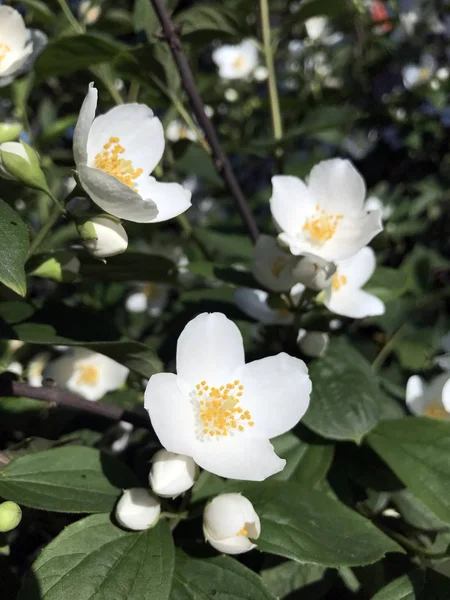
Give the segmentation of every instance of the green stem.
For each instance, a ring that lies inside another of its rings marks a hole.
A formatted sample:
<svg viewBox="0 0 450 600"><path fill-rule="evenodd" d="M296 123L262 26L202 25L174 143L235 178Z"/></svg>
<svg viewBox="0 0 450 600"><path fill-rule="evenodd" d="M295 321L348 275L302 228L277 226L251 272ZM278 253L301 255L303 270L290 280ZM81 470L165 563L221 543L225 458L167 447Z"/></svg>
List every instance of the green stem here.
<svg viewBox="0 0 450 600"><path fill-rule="evenodd" d="M140 89L140 85L137 81L132 81L129 88L128 97L127 101L130 103L139 101L138 100L138 98Z"/></svg>
<svg viewBox="0 0 450 600"><path fill-rule="evenodd" d="M50 213L47 221L39 231L36 235L31 244L27 256L27 260L34 254L41 244L47 235L51 230L53 226L64 211L58 203L54 205Z"/></svg>
<svg viewBox="0 0 450 600"><path fill-rule="evenodd" d="M84 28L77 20L70 9L70 8L65 0L57 0L59 5L67 19L73 29L79 33L84 33Z"/></svg>
<svg viewBox="0 0 450 600"><path fill-rule="evenodd" d="M404 330L406 326L406 323L397 329L397 330L391 337L383 347L378 354L372 364L372 369L374 372L378 372L391 353L394 349L396 344L400 341L404 334Z"/></svg>
<svg viewBox="0 0 450 600"><path fill-rule="evenodd" d="M260 7L263 45L266 65L268 72L268 83L272 122L274 136L276 140L280 140L283 136L283 132L281 115L278 94L271 37L269 5L269 0L260 0Z"/></svg>

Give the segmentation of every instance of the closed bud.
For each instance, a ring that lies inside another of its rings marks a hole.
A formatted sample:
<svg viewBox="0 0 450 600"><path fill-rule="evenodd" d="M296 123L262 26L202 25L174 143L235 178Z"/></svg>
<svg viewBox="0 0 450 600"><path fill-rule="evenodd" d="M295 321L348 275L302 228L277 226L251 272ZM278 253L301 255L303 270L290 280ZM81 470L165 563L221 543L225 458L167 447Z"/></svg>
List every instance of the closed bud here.
<svg viewBox="0 0 450 600"><path fill-rule="evenodd" d="M307 356L315 358L322 357L325 353L328 347L329 341L329 336L327 333L318 331L311 331L309 332L304 329L300 329L297 338L297 344L302 353Z"/></svg>
<svg viewBox="0 0 450 600"><path fill-rule="evenodd" d="M7 501L0 504L0 532L5 533L11 531L19 525L22 518L22 511L19 505L11 501Z"/></svg>
<svg viewBox="0 0 450 600"><path fill-rule="evenodd" d="M22 125L17 122L5 122L0 124L0 144L3 143L12 141L18 138L22 130Z"/></svg>
<svg viewBox="0 0 450 600"><path fill-rule="evenodd" d="M38 155L29 145L23 142L5 142L0 144L0 176L6 179L19 181L32 188L38 189L48 193L48 186L45 177L40 167Z"/></svg>
<svg viewBox="0 0 450 600"><path fill-rule="evenodd" d="M125 528L138 531L148 529L154 527L158 522L160 515L160 503L158 499L150 494L145 488L131 488L124 491L122 496L117 505L115 513L116 518L119 524Z"/></svg>
<svg viewBox="0 0 450 600"><path fill-rule="evenodd" d="M128 237L126 232L119 220L106 214L103 214L92 218L79 224L77 228L84 246L89 253L96 258L105 258L114 256L125 252L128 246Z"/></svg>
<svg viewBox="0 0 450 600"><path fill-rule="evenodd" d="M169 452L163 449L157 452L154 456L152 460L153 465L149 475L149 483L154 493L162 497L166 497L175 498L189 489L193 486L198 473L198 469L196 464L192 458L184 455Z"/></svg>
<svg viewBox="0 0 450 600"><path fill-rule="evenodd" d="M255 246L252 268L252 272L256 280L266 288L272 291L279 292L288 292L297 281L293 274L293 270L299 261L299 257L293 256L279 246L275 238L267 235L260 235Z"/></svg>
<svg viewBox="0 0 450 600"><path fill-rule="evenodd" d="M241 494L235 493L217 495L205 508L203 518L203 532L206 540L218 551L228 554L239 554L249 551L257 546L251 540L257 540L261 531L260 520L251 502Z"/></svg>
<svg viewBox="0 0 450 600"><path fill-rule="evenodd" d="M303 257L294 268L293 273L297 282L301 283L312 290L319 291L324 289L329 286L336 271L336 265L321 258L312 255Z"/></svg>

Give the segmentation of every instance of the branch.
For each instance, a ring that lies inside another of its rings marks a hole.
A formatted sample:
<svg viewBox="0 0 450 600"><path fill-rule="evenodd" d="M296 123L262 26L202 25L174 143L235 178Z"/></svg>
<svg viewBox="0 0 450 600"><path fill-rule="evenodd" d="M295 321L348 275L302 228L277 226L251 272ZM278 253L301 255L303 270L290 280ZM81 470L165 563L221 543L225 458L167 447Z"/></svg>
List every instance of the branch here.
<svg viewBox="0 0 450 600"><path fill-rule="evenodd" d="M42 387L34 387L28 384L12 379L8 376L0 376L0 397L26 397L47 402L53 407L66 407L100 416L116 422L121 421L126 421L136 426L152 430L149 418L136 412L125 410L117 406L87 400L76 394L67 391L57 387L52 379L45 379Z"/></svg>
<svg viewBox="0 0 450 600"><path fill-rule="evenodd" d="M223 179L234 199L240 214L254 243L259 235L259 230L252 214L249 209L247 202L233 171L227 157L223 151L213 125L205 112L203 102L198 92L190 65L184 53L176 27L172 22L163 0L151 0L153 7L162 27L164 37L170 48L186 93L190 101L193 111L211 149L216 169L218 173Z"/></svg>

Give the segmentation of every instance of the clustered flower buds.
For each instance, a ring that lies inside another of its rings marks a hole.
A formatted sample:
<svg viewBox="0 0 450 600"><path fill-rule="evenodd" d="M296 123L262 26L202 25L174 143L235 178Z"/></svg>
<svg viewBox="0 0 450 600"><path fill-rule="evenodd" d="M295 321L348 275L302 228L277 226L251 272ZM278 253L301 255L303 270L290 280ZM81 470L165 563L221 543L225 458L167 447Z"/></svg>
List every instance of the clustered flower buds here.
<svg viewBox="0 0 450 600"><path fill-rule="evenodd" d="M161 497L168 498L174 498L190 489L194 484L199 469L191 457L170 452L163 449L157 452L153 457L152 462L152 467L149 476L149 483L154 493Z"/></svg>
<svg viewBox="0 0 450 600"><path fill-rule="evenodd" d="M158 499L143 488L131 488L124 491L116 507L115 515L118 522L122 527L136 531L148 529L156 525L160 517L161 507Z"/></svg>

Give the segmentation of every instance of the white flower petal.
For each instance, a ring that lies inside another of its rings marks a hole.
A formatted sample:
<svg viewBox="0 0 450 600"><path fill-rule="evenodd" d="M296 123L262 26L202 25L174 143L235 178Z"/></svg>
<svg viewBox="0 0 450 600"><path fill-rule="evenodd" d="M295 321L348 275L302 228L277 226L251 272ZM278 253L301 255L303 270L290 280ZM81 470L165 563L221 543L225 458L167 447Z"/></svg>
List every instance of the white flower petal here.
<svg viewBox="0 0 450 600"><path fill-rule="evenodd" d="M219 540L214 539L209 536L208 538L205 530L205 537L210 544L219 552L231 555L235 555L247 552L257 547L256 545L250 541L248 537L241 535L230 538L226 538Z"/></svg>
<svg viewBox="0 0 450 600"><path fill-rule="evenodd" d="M176 361L177 365L177 372L180 378L193 387L201 381L206 380L209 386L227 384L236 370L244 365L245 360L243 343L241 334L237 326L230 320L220 313L204 313L191 320L185 327L178 340Z"/></svg>
<svg viewBox="0 0 450 600"><path fill-rule="evenodd" d="M263 234L259 236L254 249L254 255L252 269L252 273L260 284L273 291L289 291L296 282L295 278L292 271L298 260L293 258L291 255L279 248L276 238Z"/></svg>
<svg viewBox="0 0 450 600"><path fill-rule="evenodd" d="M158 214L158 210L155 203L149 199L144 199L130 187L126 185L113 176L103 171L82 165L78 167L78 172L82 186L96 204L106 212L117 217L134 222L145 223L154 221Z"/></svg>
<svg viewBox="0 0 450 600"><path fill-rule="evenodd" d="M338 263L338 275L344 275L347 281L345 286L348 288L361 288L372 276L376 267L376 257L372 248L368 247L364 247L353 256Z"/></svg>
<svg viewBox="0 0 450 600"><path fill-rule="evenodd" d="M145 393L145 407L149 413L152 425L163 447L170 452L192 456L192 451L195 441L195 430L194 415L187 397L181 393L177 384L177 376L170 373L160 373L152 376L149 381Z"/></svg>
<svg viewBox="0 0 450 600"><path fill-rule="evenodd" d="M234 292L233 297L236 304L245 314L267 325L288 325L292 323L294 319L294 315L288 311L279 310L275 310L270 307L267 302L268 298L268 293L262 290L247 288L239 288Z"/></svg>
<svg viewBox="0 0 450 600"><path fill-rule="evenodd" d="M286 461L278 457L275 453L273 447L267 439L238 437L239 436L228 437L196 444L193 458L198 465L211 473L228 478L253 481L262 481L268 477L280 471L284 468Z"/></svg>
<svg viewBox="0 0 450 600"><path fill-rule="evenodd" d="M383 230L381 212L376 210L366 213L361 213L359 218L344 217L339 223L333 237L321 247L316 250L317 255L327 260L334 261L339 261L348 258L352 256L371 241L377 234Z"/></svg>
<svg viewBox="0 0 450 600"><path fill-rule="evenodd" d="M301 230L306 218L312 214L315 206L314 199L311 195L307 187L300 178L289 176L276 176L272 178L273 191L270 203L271 213L277 227L284 232L293 236L300 230Z"/></svg>
<svg viewBox="0 0 450 600"><path fill-rule="evenodd" d="M160 120L155 116L150 108L142 104L133 103L116 106L105 114L95 118L90 129L87 143L88 165L94 168L96 155L103 151L103 147L111 137L119 137L119 143L126 150L120 157L131 161L134 170L140 168L143 172L143 178L152 172L161 159L163 154L165 145L163 128Z"/></svg>
<svg viewBox="0 0 450 600"><path fill-rule="evenodd" d="M157 182L153 177L149 177L139 183L138 191L142 197L151 201L156 205L158 212L157 216L151 221L155 223L168 220L177 216L185 212L191 205L191 193L188 189L177 183L171 183Z"/></svg>
<svg viewBox="0 0 450 600"><path fill-rule="evenodd" d="M324 303L330 311L342 316L353 318L362 318L384 314L385 310L385 305L379 298L362 290L348 288L344 285L339 291L328 291L325 297Z"/></svg>
<svg viewBox="0 0 450 600"><path fill-rule="evenodd" d="M19 12L11 7L3 5L0 8L0 38L2 43L10 47L12 52L23 49L27 41L27 30L23 18Z"/></svg>
<svg viewBox="0 0 450 600"><path fill-rule="evenodd" d="M442 403L446 411L450 413L450 379L448 379L444 385L442 391L441 397Z"/></svg>
<svg viewBox="0 0 450 600"><path fill-rule="evenodd" d="M312 170L309 178L308 187L315 200L319 203L321 208L332 214L342 214L345 216L357 213L362 210L366 192L366 188L364 180L349 160L341 159L331 159L318 163Z"/></svg>
<svg viewBox="0 0 450 600"><path fill-rule="evenodd" d="M83 102L74 132L73 143L73 150L75 163L78 169L82 165L87 165L87 146L89 131L94 120L97 104L98 94L97 90L94 86L94 82L89 84L88 92Z"/></svg>
<svg viewBox="0 0 450 600"><path fill-rule="evenodd" d="M242 401L243 408L249 411L255 424L251 431L251 434L272 438L289 430L296 425L305 413L309 405L309 399L312 387L307 368L304 362L285 353L281 353L275 356L268 357L246 364L244 368L242 379L244 386Z"/></svg>

